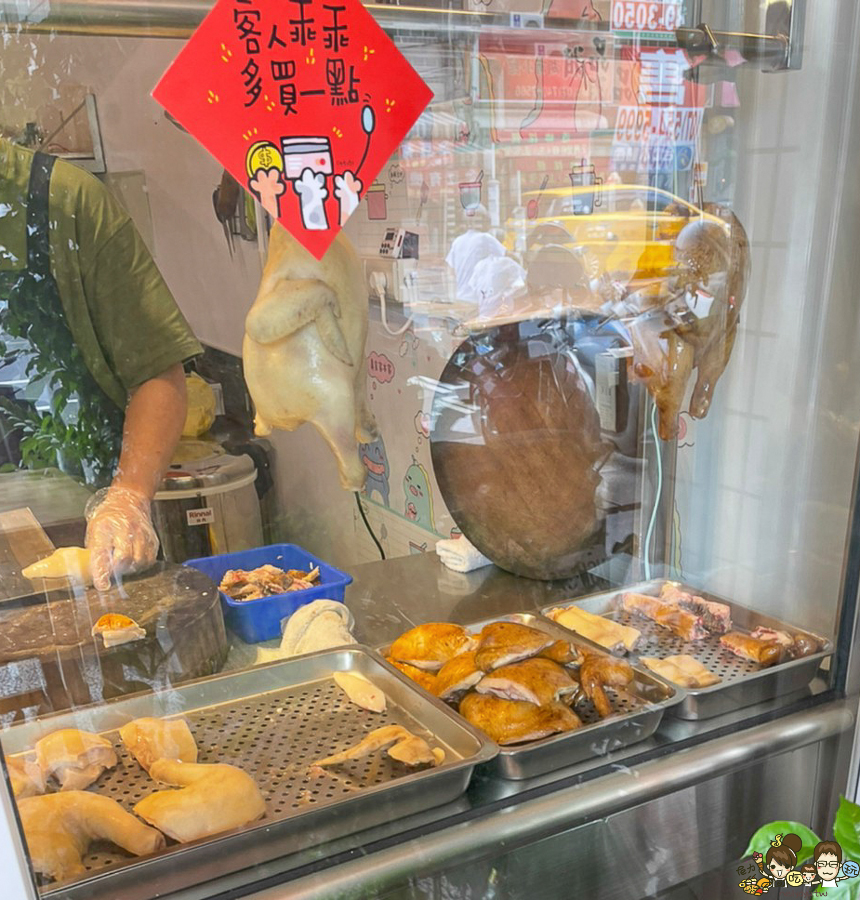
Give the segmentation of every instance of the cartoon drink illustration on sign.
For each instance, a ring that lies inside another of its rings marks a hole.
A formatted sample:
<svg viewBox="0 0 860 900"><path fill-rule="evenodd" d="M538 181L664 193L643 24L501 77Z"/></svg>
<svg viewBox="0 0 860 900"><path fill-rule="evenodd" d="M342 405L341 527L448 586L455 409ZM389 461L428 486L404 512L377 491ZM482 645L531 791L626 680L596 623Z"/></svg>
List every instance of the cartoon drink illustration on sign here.
<svg viewBox="0 0 860 900"><path fill-rule="evenodd" d="M153 96L243 184L280 223L319 260L341 227L358 206L364 193L432 97L432 93L358 0L219 0L155 88Z"/></svg>

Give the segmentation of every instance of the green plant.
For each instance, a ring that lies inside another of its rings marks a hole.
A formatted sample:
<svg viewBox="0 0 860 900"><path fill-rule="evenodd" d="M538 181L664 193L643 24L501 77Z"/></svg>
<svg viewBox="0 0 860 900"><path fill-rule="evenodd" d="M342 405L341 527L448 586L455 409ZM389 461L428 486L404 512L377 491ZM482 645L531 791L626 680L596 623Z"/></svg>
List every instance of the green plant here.
<svg viewBox="0 0 860 900"><path fill-rule="evenodd" d="M788 821L775 821L762 826L753 835L744 854L744 859L756 852L766 854L774 835L792 833L797 834L803 842L798 858L799 865L811 858L815 845L823 840L801 823ZM840 803L834 820L832 832L834 840L842 847L843 861L851 860L860 863L860 806L840 795ZM814 894L826 894L828 898L835 897L845 900L855 900L860 897L860 874L840 882L834 887L826 888L818 887Z"/></svg>

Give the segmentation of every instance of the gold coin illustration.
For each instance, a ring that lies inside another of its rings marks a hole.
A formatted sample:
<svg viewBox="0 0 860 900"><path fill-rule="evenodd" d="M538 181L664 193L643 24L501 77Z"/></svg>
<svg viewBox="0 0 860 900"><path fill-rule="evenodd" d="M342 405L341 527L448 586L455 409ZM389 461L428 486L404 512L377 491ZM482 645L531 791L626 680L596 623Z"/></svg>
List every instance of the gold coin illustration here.
<svg viewBox="0 0 860 900"><path fill-rule="evenodd" d="M261 141L256 143L250 148L246 157L246 167L248 176L252 178L257 171L264 170L277 169L282 172L284 171L283 159L278 149L273 143L266 141Z"/></svg>

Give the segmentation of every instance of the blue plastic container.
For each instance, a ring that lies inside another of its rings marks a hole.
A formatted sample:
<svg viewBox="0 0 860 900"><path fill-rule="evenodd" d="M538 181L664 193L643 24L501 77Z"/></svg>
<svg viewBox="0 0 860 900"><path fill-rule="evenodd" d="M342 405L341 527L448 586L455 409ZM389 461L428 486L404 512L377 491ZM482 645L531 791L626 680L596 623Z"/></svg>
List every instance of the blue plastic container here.
<svg viewBox="0 0 860 900"><path fill-rule="evenodd" d="M294 569L308 571L318 566L320 570L319 583L312 588L274 595L257 600L237 601L220 592L226 626L248 644L281 637L280 622L302 606L317 599L329 599L343 602L346 586L354 580L351 576L326 564L297 545L279 544L241 552L188 560L185 564L202 572L218 585L228 570L235 569L250 570L269 564L285 570Z"/></svg>

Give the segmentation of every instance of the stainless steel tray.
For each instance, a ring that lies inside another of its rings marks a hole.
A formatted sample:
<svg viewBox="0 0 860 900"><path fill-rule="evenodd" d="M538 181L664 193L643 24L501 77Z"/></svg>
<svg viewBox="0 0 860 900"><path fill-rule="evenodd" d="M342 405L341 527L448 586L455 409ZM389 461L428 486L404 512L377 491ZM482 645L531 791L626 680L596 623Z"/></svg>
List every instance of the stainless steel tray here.
<svg viewBox="0 0 860 900"><path fill-rule="evenodd" d="M491 741L370 651L359 646L324 652L189 683L168 692L141 695L12 727L1 734L6 755L29 750L38 738L62 727L76 727L101 733L115 742L120 764L105 774L89 789L116 799L127 809L159 787L121 745L116 729L137 716L185 716L199 746L199 762L233 763L255 777L266 800L266 816L245 828L185 845L172 844L164 851L141 860L129 857L111 845L93 845L94 851L85 860L89 875L73 883L47 884L41 889L45 897L139 900L151 897L154 883L162 895L187 886L203 877L216 877L453 800L466 790L475 765L489 760L498 751ZM352 745L372 729L398 723L445 750L446 760L437 768L413 771L380 752L335 768L321 777L308 777L310 762ZM332 680L333 671L358 672L382 689L388 701L385 713L371 713L352 704Z"/></svg>
<svg viewBox="0 0 860 900"><path fill-rule="evenodd" d="M761 626L812 637L820 643L822 649L815 654L763 669L756 663L739 658L722 647L716 635L697 642L685 642L668 629L642 616L629 613L620 607L620 596L629 591L657 596L666 579L656 579L615 590L594 594L543 608L541 612L545 617L554 609L576 606L588 612L605 616L615 622L639 629L642 635L635 651L630 655L635 662L639 656L663 657L680 654L690 654L721 679L720 683L706 688L686 690L686 698L670 710L670 715L691 720L710 718L783 696L787 703L793 699L792 695L805 689L817 674L823 660L833 654L833 642L799 628L759 613L720 597L687 585L681 587L706 599L725 603L730 607L734 629L750 632Z"/></svg>
<svg viewBox="0 0 860 900"><path fill-rule="evenodd" d="M684 689L663 680L654 673L634 667L635 680L628 693L617 693L610 688L605 689L615 714L610 718L601 720L590 702L577 703L576 712L583 722L583 727L577 730L510 747L500 747L498 755L482 765L482 770L505 779L520 780L538 776L597 757L602 756L650 737L658 726L666 708L683 701ZM464 626L470 633L476 633L491 622L508 621L530 626L589 652L609 656L606 650L544 618L531 614L523 613L492 618ZM379 650L384 656L388 648L387 644Z"/></svg>

